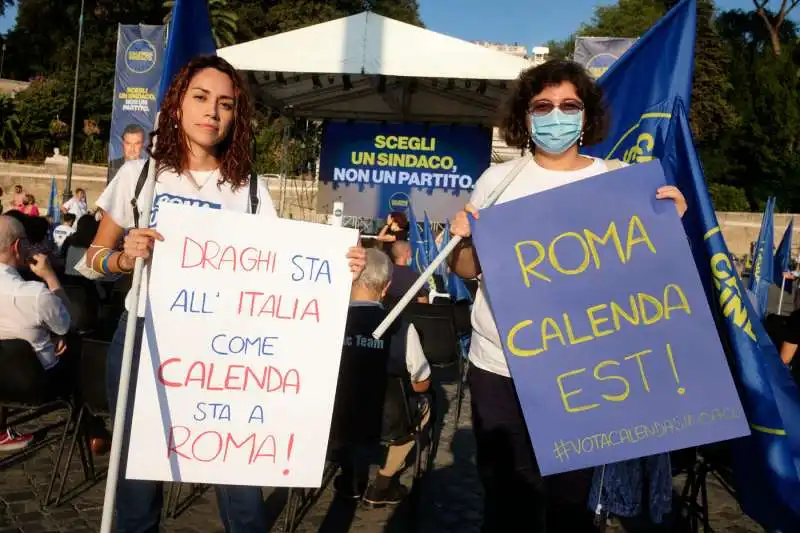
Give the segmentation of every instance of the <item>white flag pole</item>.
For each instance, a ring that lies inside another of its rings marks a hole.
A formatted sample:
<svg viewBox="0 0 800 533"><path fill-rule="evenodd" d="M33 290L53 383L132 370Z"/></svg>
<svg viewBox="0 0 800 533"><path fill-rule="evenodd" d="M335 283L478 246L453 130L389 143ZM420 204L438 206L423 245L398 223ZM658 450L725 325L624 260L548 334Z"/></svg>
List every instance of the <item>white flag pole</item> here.
<svg viewBox="0 0 800 533"><path fill-rule="evenodd" d="M429 265L375 330L372 335L375 339L381 338L386 331L423 287L427 281L432 277L436 270L447 258L462 240L460 236L454 236ZM487 208L493 205L499 197L531 160L533 156L529 152L517 163L503 180L492 191L481 206L477 206L479 210Z"/></svg>
<svg viewBox="0 0 800 533"><path fill-rule="evenodd" d="M783 278L782 279L780 297L779 296L778 315L782 315L782 305L785 291L784 290L786 278L785 277Z"/></svg>
<svg viewBox="0 0 800 533"><path fill-rule="evenodd" d="M131 377L131 369L134 351L142 277L144 265L144 259L136 258L131 287L131 304L128 313L121 371L112 431L112 440L104 499L100 533L111 533L111 529L117 489L123 443L125 438L125 422L127 415L127 406ZM139 228L148 228L155 186L155 162L151 157L148 162L147 180L143 189L144 193L143 197L144 203L139 222Z"/></svg>

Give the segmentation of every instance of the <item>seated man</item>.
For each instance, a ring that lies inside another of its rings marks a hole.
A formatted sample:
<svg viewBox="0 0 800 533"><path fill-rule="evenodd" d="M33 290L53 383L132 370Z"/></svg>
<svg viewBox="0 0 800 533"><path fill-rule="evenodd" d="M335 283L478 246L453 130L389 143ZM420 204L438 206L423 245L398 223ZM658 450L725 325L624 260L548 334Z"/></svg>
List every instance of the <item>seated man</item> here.
<svg viewBox="0 0 800 533"><path fill-rule="evenodd" d="M419 278L419 274L412 269L411 264L412 257L410 244L406 241L395 241L391 247L391 254L393 266L391 277L391 283L388 288L385 298L386 302L391 306L402 298L402 297ZM429 293L427 288L423 287L417 295L416 301L420 303L429 303Z"/></svg>
<svg viewBox="0 0 800 533"><path fill-rule="evenodd" d="M31 254L24 228L18 220L10 216L0 215L0 340L21 339L29 343L43 367L47 370L48 382L60 390L66 390L74 385L77 366L72 358L66 357L67 347L64 337L70 328L70 317L67 298L56 275L44 254ZM18 435L10 428L0 427L0 452L25 448L32 440L31 435ZM30 271L44 281L24 281L19 271L27 265Z"/></svg>
<svg viewBox="0 0 800 533"><path fill-rule="evenodd" d="M358 280L353 283L335 410L331 441L336 441L336 426L342 426L342 414L348 419L343 423L362 424L361 433L369 432L368 427L378 416L383 425L362 438L362 442L377 441L381 433L407 437L430 422L428 403L417 395L410 402L413 409L411 427L407 418L403 391L399 386L398 375L414 393L425 393L430 387L430 367L424 355L418 333L412 325L396 322L380 341L372 339L371 334L388 313L380 303L390 285L392 266L387 255L378 249L368 249L365 268ZM407 489L399 483L397 476L414 444L414 439L406 438L402 443L390 446L383 466L363 496L365 503L377 506L398 504L407 494ZM336 484L337 495L360 499L362 491L357 474L343 469L343 474ZM347 392L355 390L356 381L363 394L364 389L377 387L376 391L384 400L384 405L367 405L360 403L365 397ZM358 380L359 373L363 373L364 380Z"/></svg>

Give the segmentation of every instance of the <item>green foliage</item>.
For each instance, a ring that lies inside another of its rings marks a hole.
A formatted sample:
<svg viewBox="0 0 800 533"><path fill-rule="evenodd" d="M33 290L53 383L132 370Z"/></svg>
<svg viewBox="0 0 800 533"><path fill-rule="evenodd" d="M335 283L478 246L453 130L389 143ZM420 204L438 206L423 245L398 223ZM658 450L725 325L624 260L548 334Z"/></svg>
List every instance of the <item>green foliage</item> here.
<svg viewBox="0 0 800 533"><path fill-rule="evenodd" d="M708 185L709 191L715 210L733 212L744 212L749 211L749 203L743 190L729 185L714 183Z"/></svg>
<svg viewBox="0 0 800 533"><path fill-rule="evenodd" d="M562 60L571 58L575 47L575 35L571 35L566 39L562 41L551 40L547 42L545 46L549 49L549 58Z"/></svg>
<svg viewBox="0 0 800 533"><path fill-rule="evenodd" d="M57 128L50 128L54 121L63 120L70 116L70 97L72 93L68 84L58 77L47 79L41 79L34 81L28 89L18 94L15 99L15 105L19 123L19 135L24 145L23 156L42 159L51 152L58 139L59 133Z"/></svg>
<svg viewBox="0 0 800 533"><path fill-rule="evenodd" d="M230 45L235 44L236 40L235 35L238 29L239 15L231 9L228 0L208 0L208 7L213 39L217 47L220 48ZM164 19L164 24L168 25L171 18L172 10L175 4L175 0L165 0L163 4L164 8L169 10Z"/></svg>
<svg viewBox="0 0 800 533"><path fill-rule="evenodd" d="M5 158L13 158L18 152L22 146L19 134L19 118L16 113L14 100L7 96L3 95L0 98L0 153Z"/></svg>
<svg viewBox="0 0 800 533"><path fill-rule="evenodd" d="M666 13L666 8L663 0L620 0L616 5L600 6L595 9L595 13L590 23L582 25L578 35L585 36L608 37L637 37L642 35Z"/></svg>

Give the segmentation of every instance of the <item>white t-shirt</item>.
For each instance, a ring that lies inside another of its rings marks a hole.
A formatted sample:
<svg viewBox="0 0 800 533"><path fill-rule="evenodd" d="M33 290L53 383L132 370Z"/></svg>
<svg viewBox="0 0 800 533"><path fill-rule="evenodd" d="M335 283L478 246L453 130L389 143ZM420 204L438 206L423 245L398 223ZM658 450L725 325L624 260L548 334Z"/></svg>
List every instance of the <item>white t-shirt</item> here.
<svg viewBox="0 0 800 533"><path fill-rule="evenodd" d="M53 240L56 247L60 250L66 238L75 233L76 229L72 226L69 226L65 224L62 224L53 229Z"/></svg>
<svg viewBox="0 0 800 533"><path fill-rule="evenodd" d="M484 284L481 278L473 307L471 320L473 329L469 356L471 363L483 370L510 378L510 373L498 331L485 290ZM600 159L591 158L595 160L586 168L574 171L555 171L542 168L533 160L525 167L498 199L495 205L579 181L608 171L607 163ZM519 160L514 160L488 168L478 180L470 200L471 205L480 206L494 189L507 175Z"/></svg>
<svg viewBox="0 0 800 533"><path fill-rule="evenodd" d="M86 200L80 200L74 196L72 198L63 204L63 207L66 212L74 214L76 217L76 223L80 218L88 213L88 205Z"/></svg>
<svg viewBox="0 0 800 533"><path fill-rule="evenodd" d="M161 172L157 177L149 227L156 227L160 205L167 203L175 203L210 209L228 209L240 212L250 212L249 186L245 185L234 191L226 184L218 185L220 174L218 170L213 171L192 171L191 175L197 185L187 178L170 171ZM134 215L131 203L139 176L147 160L128 161L123 165L96 202L98 206L121 227L127 230L134 227ZM259 202L256 215L268 217L278 217L265 182L259 180L258 189ZM138 317L144 317L146 292L149 282L149 263L143 271L142 286L139 302ZM138 202L140 215L143 210L145 187L138 196ZM126 296L126 310L131 311L131 292Z"/></svg>

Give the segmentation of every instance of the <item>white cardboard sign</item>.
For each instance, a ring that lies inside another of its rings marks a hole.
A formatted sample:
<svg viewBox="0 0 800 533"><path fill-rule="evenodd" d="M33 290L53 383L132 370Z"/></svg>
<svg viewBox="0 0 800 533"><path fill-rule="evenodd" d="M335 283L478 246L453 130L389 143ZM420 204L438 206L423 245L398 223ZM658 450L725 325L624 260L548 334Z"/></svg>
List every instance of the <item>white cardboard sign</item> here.
<svg viewBox="0 0 800 533"><path fill-rule="evenodd" d="M358 241L357 230L295 221L268 219L241 213L200 209L169 204L160 209L158 230L166 240L155 245L126 473L128 479L138 479L260 486L316 487L321 484L352 280L346 257L347 249Z"/></svg>

